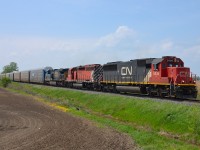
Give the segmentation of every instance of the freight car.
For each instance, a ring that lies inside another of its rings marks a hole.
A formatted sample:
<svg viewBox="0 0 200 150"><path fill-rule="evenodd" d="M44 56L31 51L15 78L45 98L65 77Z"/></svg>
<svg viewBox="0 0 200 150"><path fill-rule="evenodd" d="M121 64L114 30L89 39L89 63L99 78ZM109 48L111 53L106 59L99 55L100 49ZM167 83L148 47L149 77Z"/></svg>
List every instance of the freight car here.
<svg viewBox="0 0 200 150"><path fill-rule="evenodd" d="M8 78L12 81L14 77L14 74L12 73L6 73L6 77Z"/></svg>
<svg viewBox="0 0 200 150"><path fill-rule="evenodd" d="M13 72L14 75L13 80L13 81L20 82L21 82L21 72Z"/></svg>
<svg viewBox="0 0 200 150"><path fill-rule="evenodd" d="M53 68L51 67L47 67L40 69L30 70L30 80L29 78L30 83L34 83L45 84L45 76L47 73L48 72L51 70L53 70Z"/></svg>
<svg viewBox="0 0 200 150"><path fill-rule="evenodd" d="M29 83L30 81L30 71L21 71L21 82L25 82Z"/></svg>

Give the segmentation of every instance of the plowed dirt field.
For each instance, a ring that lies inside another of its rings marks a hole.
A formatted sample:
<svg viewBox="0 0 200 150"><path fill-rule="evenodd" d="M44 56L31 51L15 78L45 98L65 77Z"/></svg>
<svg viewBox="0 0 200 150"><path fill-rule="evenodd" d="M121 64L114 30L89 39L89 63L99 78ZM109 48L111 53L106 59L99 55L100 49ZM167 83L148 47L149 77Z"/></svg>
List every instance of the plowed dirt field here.
<svg viewBox="0 0 200 150"><path fill-rule="evenodd" d="M99 128L93 123L87 120L77 117L75 117L70 114L56 110L49 106L37 101L30 97L20 95L6 91L0 88L0 150L7 150L12 149L19 150L23 149L23 150L56 149L70 149L101 150L107 150L111 149L115 150L136 149L133 142L131 138L125 135L113 130L109 128Z"/></svg>

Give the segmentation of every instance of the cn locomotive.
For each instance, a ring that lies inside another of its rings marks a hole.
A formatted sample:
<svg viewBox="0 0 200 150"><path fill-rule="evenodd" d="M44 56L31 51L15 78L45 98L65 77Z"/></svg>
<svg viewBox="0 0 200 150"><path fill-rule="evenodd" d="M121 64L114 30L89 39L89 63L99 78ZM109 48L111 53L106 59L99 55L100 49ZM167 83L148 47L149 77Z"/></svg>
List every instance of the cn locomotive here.
<svg viewBox="0 0 200 150"><path fill-rule="evenodd" d="M174 56L165 56L161 58L153 58L137 59L124 62L120 61L116 62L110 62L103 65L99 64L93 64L80 66L69 68L54 69L51 67L47 67L40 69L30 70L18 72L14 72L0 75L0 78L7 77L13 81L30 83L34 83L75 88L95 90L114 92L134 93L138 93L147 94L151 96L169 97L182 98L197 98L196 76L190 72L190 68L184 66L184 63L181 59Z"/></svg>

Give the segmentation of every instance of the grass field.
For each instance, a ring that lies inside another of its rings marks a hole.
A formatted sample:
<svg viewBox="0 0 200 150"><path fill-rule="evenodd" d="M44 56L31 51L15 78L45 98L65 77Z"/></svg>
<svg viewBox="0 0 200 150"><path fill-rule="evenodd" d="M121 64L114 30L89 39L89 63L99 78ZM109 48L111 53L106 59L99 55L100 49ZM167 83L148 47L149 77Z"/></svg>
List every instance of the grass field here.
<svg viewBox="0 0 200 150"><path fill-rule="evenodd" d="M200 105L192 105L163 101L156 101L133 98L130 98L118 95L100 94L90 94L79 91L75 91L59 88L49 87L38 85L21 84L17 83L12 83L8 88L15 91L28 94L35 95L47 101L66 108L70 113L87 118L99 123L99 126L109 126L114 128L122 132L129 134L139 146L143 149L199 149L200 143Z"/></svg>

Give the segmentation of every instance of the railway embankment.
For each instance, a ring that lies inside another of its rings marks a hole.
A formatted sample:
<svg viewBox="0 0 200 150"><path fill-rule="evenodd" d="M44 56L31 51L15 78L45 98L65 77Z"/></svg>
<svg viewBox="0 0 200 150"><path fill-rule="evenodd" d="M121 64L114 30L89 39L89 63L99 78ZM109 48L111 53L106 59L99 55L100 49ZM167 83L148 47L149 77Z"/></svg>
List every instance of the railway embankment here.
<svg viewBox="0 0 200 150"><path fill-rule="evenodd" d="M12 83L7 89L23 94L27 94L38 97L44 102L48 102L67 108L68 112L94 121L99 123L99 126L109 126L121 132L126 133L131 136L138 145L140 147L143 149L199 149L200 143L200 104L188 104L176 103L169 101L154 101L146 99L141 99L128 97L124 97L119 95L105 94L91 94L80 91L76 91L67 89L37 85L24 84L16 83Z"/></svg>

